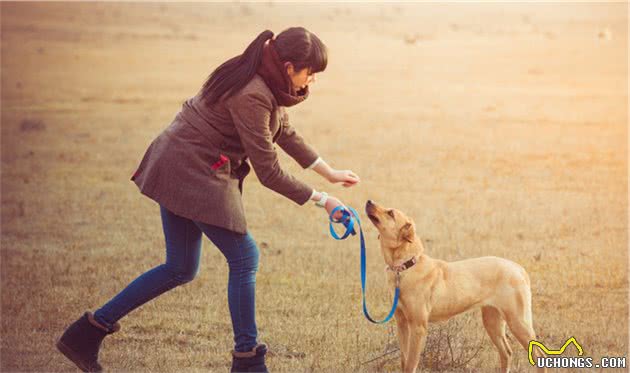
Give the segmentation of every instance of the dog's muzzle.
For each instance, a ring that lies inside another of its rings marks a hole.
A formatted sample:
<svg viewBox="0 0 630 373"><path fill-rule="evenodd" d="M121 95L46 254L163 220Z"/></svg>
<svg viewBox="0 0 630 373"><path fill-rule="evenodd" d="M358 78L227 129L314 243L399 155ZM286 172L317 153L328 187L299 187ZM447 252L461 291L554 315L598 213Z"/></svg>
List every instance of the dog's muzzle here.
<svg viewBox="0 0 630 373"><path fill-rule="evenodd" d="M375 205L370 199L366 203L365 211L368 217L372 222L376 226L379 222L379 220L374 213Z"/></svg>

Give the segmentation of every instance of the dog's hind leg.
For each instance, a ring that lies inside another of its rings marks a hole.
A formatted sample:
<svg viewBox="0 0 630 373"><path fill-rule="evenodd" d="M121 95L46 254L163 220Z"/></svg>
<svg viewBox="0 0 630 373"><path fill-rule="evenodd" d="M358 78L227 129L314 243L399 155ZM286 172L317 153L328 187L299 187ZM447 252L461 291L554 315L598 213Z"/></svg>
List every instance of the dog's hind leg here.
<svg viewBox="0 0 630 373"><path fill-rule="evenodd" d="M526 323L524 319L518 319L514 317L512 318L508 317L507 319L508 325L513 334L521 345L522 345L526 352L528 352L529 344L529 340L536 340L536 335L532 327ZM534 360L541 355L539 348L533 348L533 355ZM545 372L547 370L544 368L537 369L541 372Z"/></svg>
<svg viewBox="0 0 630 373"><path fill-rule="evenodd" d="M528 353L529 343L532 340L536 340L536 334L532 324L531 301L531 293L529 288L527 287L516 293L516 301L512 307L508 309L504 309L505 318L512 333ZM538 348L534 348L533 352L534 358L542 355ZM546 372L546 368L539 368L539 372Z"/></svg>
<svg viewBox="0 0 630 373"><path fill-rule="evenodd" d="M409 339L409 328L408 321L402 310L398 307L395 311L395 316L397 328L397 333L401 355L401 369L404 373L408 355Z"/></svg>
<svg viewBox="0 0 630 373"><path fill-rule="evenodd" d="M509 372L512 352L506 337L506 322L500 313L495 307L489 306L482 307L482 314L483 324L491 340L499 352L501 372L505 373Z"/></svg>

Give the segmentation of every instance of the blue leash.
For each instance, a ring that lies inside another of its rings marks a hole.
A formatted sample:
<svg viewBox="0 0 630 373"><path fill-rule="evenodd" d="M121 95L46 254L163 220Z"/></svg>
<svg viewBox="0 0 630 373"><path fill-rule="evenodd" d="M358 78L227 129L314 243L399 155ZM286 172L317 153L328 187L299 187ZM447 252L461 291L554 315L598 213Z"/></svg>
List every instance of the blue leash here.
<svg viewBox="0 0 630 373"><path fill-rule="evenodd" d="M356 236L356 232L354 228L355 222L358 224L360 233L361 253L361 278L363 305L363 312L366 318L372 323L381 324L388 322L393 316L398 302L400 290L399 288L400 274L396 272L396 283L395 294L392 308L386 318L380 321L376 321L370 317L367 309L366 302L365 287L366 289L366 250L364 237L359 218L359 214L351 207L337 206L331 213L329 217L330 220L329 225L331 235L338 240L342 240L346 238L351 234ZM333 223L341 223L345 226L346 232L340 237L338 236L333 227ZM342 217L338 220L334 219L333 215L342 208Z"/></svg>

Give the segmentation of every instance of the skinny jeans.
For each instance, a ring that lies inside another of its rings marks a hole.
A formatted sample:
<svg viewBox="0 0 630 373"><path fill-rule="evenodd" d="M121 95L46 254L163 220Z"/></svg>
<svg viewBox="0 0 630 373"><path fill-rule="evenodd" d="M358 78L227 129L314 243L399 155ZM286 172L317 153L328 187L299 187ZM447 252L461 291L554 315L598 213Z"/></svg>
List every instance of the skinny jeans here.
<svg viewBox="0 0 630 373"><path fill-rule="evenodd" d="M235 350L241 352L251 351L257 344L257 329L255 319L255 288L259 257L259 249L250 233L243 234L193 220L177 215L160 205L160 210L166 245L166 259L164 263L153 268L142 274L100 308L94 312L95 320L111 329L117 321L141 305L176 287L192 281L198 273L200 260L202 233L219 249L226 258L229 268L227 295L234 336Z"/></svg>

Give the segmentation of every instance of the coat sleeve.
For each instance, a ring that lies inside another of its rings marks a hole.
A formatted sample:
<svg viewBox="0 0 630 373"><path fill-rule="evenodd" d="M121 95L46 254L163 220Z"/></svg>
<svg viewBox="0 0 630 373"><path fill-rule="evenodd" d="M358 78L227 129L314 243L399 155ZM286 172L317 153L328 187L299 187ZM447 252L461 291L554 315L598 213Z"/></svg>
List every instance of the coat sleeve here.
<svg viewBox="0 0 630 373"><path fill-rule="evenodd" d="M313 164L314 161L318 159L319 156L317 152L313 147L306 143L300 134L292 127L287 119L283 125L282 132L277 141L278 145L289 155L298 162L302 168L306 168Z"/></svg>
<svg viewBox="0 0 630 373"><path fill-rule="evenodd" d="M266 187L292 200L301 206L310 199L313 189L286 172L280 167L277 154L272 142L272 136L269 125L273 108L272 104L264 94L255 92L243 94L238 94L230 98L226 103L243 147L260 182Z"/></svg>

